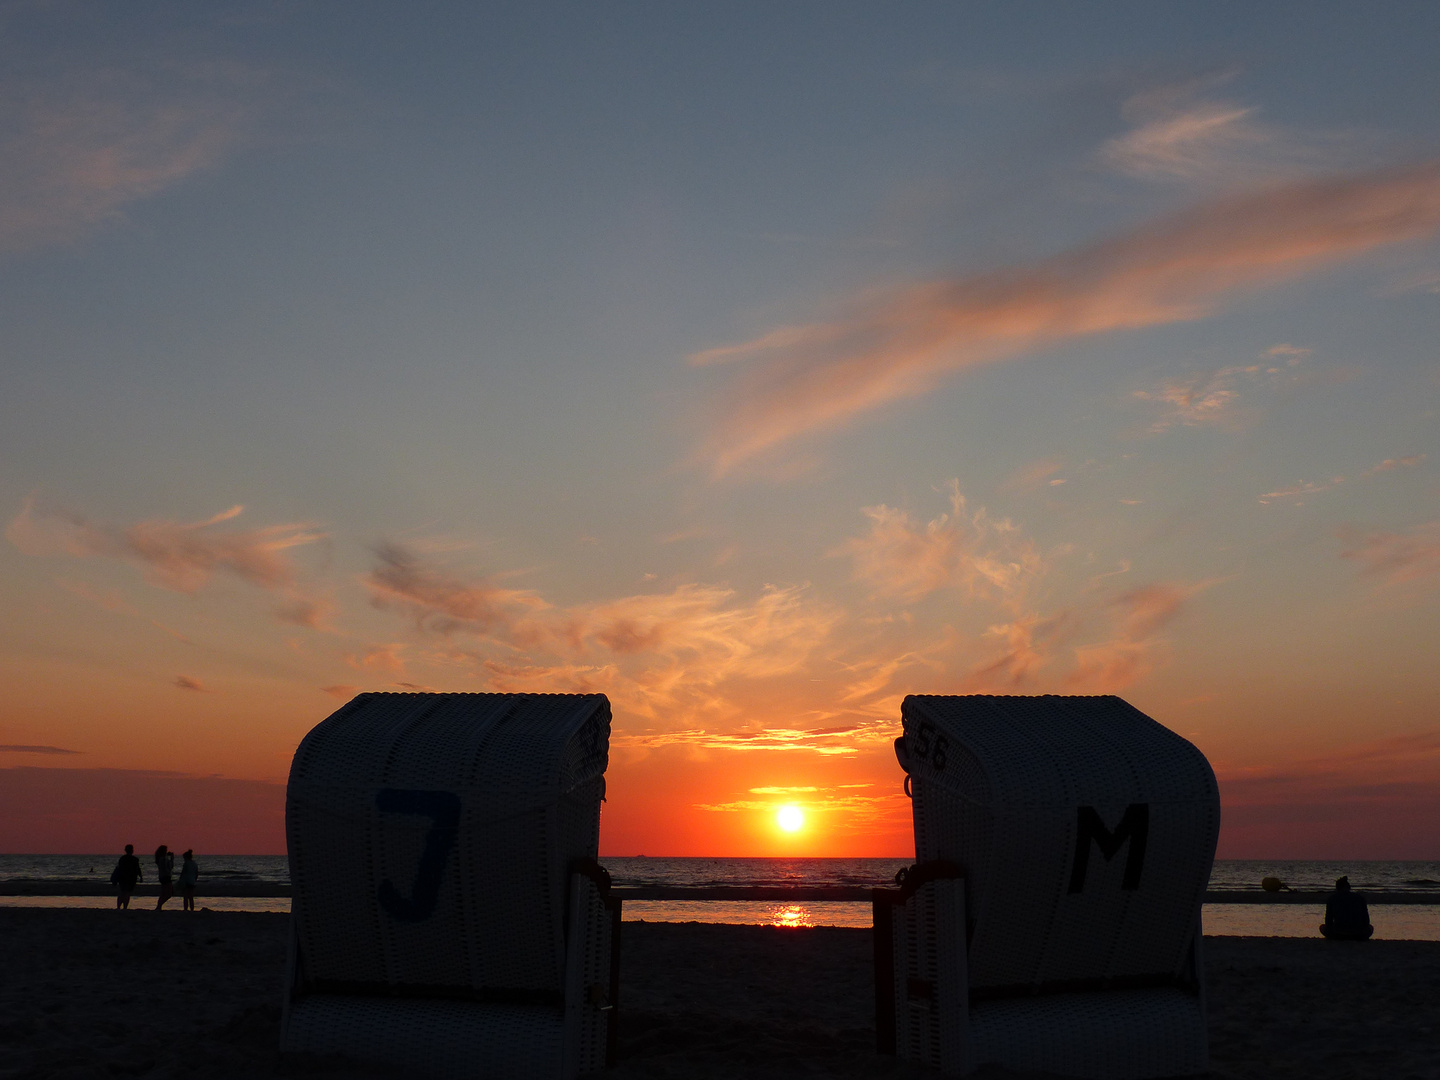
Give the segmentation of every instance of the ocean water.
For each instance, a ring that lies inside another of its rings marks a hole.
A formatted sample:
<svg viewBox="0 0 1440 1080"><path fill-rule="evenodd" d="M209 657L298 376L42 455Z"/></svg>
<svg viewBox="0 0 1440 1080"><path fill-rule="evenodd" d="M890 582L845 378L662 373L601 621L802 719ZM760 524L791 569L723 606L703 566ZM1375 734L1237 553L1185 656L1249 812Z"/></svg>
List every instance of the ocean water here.
<svg viewBox="0 0 1440 1080"><path fill-rule="evenodd" d="M0 854L0 881L41 880L97 879L107 883L120 855L116 852L102 855L18 855ZM290 878L287 856L209 855L201 853L195 856L206 880L259 881L288 884ZM140 859L146 880L155 881L155 867L152 853L141 851L136 853ZM176 851L177 873L180 853Z"/></svg>
<svg viewBox="0 0 1440 1080"><path fill-rule="evenodd" d="M893 884L895 873L911 861L906 859L706 858L613 857L601 859L617 885L714 886L876 887ZM1274 875L1296 890L1329 890L1338 876L1348 875L1354 888L1391 892L1440 890L1440 862L1359 861L1225 860L1215 863L1209 887L1217 891L1258 891L1261 878ZM839 902L772 903L753 901L626 901L625 920L754 924L794 927L821 926L870 927L871 916L869 903ZM1205 933L1247 936L1316 937L1323 905L1207 904L1202 915ZM288 899L204 897L206 883L226 880L288 883L288 864L285 856L221 856L197 854L202 873L198 904L217 910L289 911ZM24 879L56 880L86 878L107 881L117 855L0 855L0 881ZM1440 940L1440 905L1373 905L1371 910L1377 938ZM111 897L0 897L5 906L44 906L113 907Z"/></svg>

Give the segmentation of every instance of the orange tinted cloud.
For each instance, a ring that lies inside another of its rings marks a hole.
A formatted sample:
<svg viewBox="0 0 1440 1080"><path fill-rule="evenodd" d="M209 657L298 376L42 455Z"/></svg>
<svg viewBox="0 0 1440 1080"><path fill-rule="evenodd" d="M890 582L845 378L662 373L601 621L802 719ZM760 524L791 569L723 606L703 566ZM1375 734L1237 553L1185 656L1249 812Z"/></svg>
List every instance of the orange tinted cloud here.
<svg viewBox="0 0 1440 1080"><path fill-rule="evenodd" d="M921 525L903 511L882 505L862 509L872 524L868 535L849 539L831 553L852 558L855 578L868 582L877 594L915 601L943 588L958 588L968 593L1013 594L1042 572L1042 560L1030 542L1022 538L1009 520L990 520L983 508L967 517L965 498L960 494L956 480L950 486L951 511Z"/></svg>
<svg viewBox="0 0 1440 1080"><path fill-rule="evenodd" d="M376 606L400 609L410 614L419 628L444 634L463 630L485 632L494 627L512 624L522 611L545 606L532 592L506 589L487 581L466 581L445 572L402 545L383 544L376 553L380 563L364 579Z"/></svg>
<svg viewBox="0 0 1440 1080"><path fill-rule="evenodd" d="M176 85L162 87L157 80L176 78L177 71L169 65L163 74L115 71L92 72L65 85L10 87L3 115L5 135L0 151L0 251L71 241L118 216L123 206L154 195L193 174L214 166L235 145L248 110L237 104L220 71L192 65Z"/></svg>
<svg viewBox="0 0 1440 1080"><path fill-rule="evenodd" d="M1020 692L1033 687L1040 670L1052 659L1048 648L1061 632L1069 628L1071 617L1066 611L1044 618L1034 614L988 628L985 634L987 640L999 643L1001 647L999 654L984 661L965 677L962 688L967 692L989 693Z"/></svg>
<svg viewBox="0 0 1440 1080"><path fill-rule="evenodd" d="M324 598L294 594L274 609L273 614L278 621L311 629L320 629L326 626L329 619L335 612L334 602Z"/></svg>
<svg viewBox="0 0 1440 1080"><path fill-rule="evenodd" d="M704 351L691 357L695 364L748 361L699 455L719 477L800 437L842 426L884 405L930 392L950 373L1073 337L1202 318L1230 291L1280 281L1384 245L1426 236L1440 226L1440 163L1431 162L1377 173L1305 181L1215 200L1155 221L1117 237L1039 263L963 278L928 282L855 300L836 320L777 329L748 342Z"/></svg>
<svg viewBox="0 0 1440 1080"><path fill-rule="evenodd" d="M1426 460L1427 455L1422 453L1403 457L1386 459L1366 471L1364 475L1369 476L1400 469L1417 467Z"/></svg>
<svg viewBox="0 0 1440 1080"><path fill-rule="evenodd" d="M1139 122L1132 130L1107 142L1101 151L1101 160L1121 172L1147 179L1198 179L1231 173L1238 158L1270 144L1272 138L1253 123L1254 109L1216 102L1196 102L1183 109L1156 108L1153 99L1139 97L1126 104L1126 115Z"/></svg>
<svg viewBox="0 0 1440 1080"><path fill-rule="evenodd" d="M1389 584L1414 581L1440 574L1440 521L1421 524L1401 533L1378 531L1346 536L1349 545L1341 555L1360 563L1367 573L1383 577Z"/></svg>
<svg viewBox="0 0 1440 1080"><path fill-rule="evenodd" d="M598 603L558 608L534 593L505 589L486 579L470 579L442 570L431 559L391 544L379 550L379 565L364 579L379 605L408 613L420 632L449 639L439 651L413 659L439 662L480 677L495 691L603 692L610 695L617 709L670 727L701 717L732 722L746 710L725 684L777 678L801 671L827 639L842 613L810 599L804 586L766 586L751 600L741 600L731 588L687 582L665 592L636 594ZM377 666L389 657L398 661L398 645L388 654L378 650L348 660L355 666Z"/></svg>
<svg viewBox="0 0 1440 1080"><path fill-rule="evenodd" d="M239 516L244 508L238 505L203 521L188 523L159 519L124 527L94 521L66 509L42 506L33 499L27 499L4 533L11 543L27 554L119 558L141 566L153 584L190 594L205 586L217 572L224 572L264 589L281 590L294 584L296 574L288 550L322 540L325 535L310 524L285 524L247 530L237 529L222 530L214 528Z"/></svg>
<svg viewBox="0 0 1440 1080"><path fill-rule="evenodd" d="M1290 486L1261 494L1257 498L1262 505L1281 500L1291 500L1296 506L1304 505L1301 500L1309 496L1330 490L1346 482L1345 476L1336 476L1324 481L1302 481Z"/></svg>
<svg viewBox="0 0 1440 1080"><path fill-rule="evenodd" d="M182 675L178 675L173 681L173 685L180 689L195 692L207 692L206 687L198 680Z"/></svg>
<svg viewBox="0 0 1440 1080"><path fill-rule="evenodd" d="M888 727L882 730L871 724L825 729L772 727L726 732L695 728L612 736L612 745L655 748L679 744L711 750L752 751L806 751L825 756L845 756L857 754L865 742L875 743L893 740L895 734Z"/></svg>
<svg viewBox="0 0 1440 1080"><path fill-rule="evenodd" d="M838 615L806 601L801 587L766 587L753 602L736 604L733 589L684 583L668 593L636 595L592 606L568 609L558 623L551 643L565 643L579 655L595 645L621 656L642 653L691 666L714 682L738 675L756 679L795 670L818 642L828 635Z"/></svg>
<svg viewBox="0 0 1440 1080"><path fill-rule="evenodd" d="M1195 426L1228 422L1234 405L1240 397L1233 378L1240 371L1253 372L1255 368L1241 369L1227 368L1213 374L1180 380L1170 380L1150 390L1140 390L1132 393L1136 399L1154 403L1162 408L1162 414L1151 426L1151 431L1162 432L1176 425Z"/></svg>
<svg viewBox="0 0 1440 1080"><path fill-rule="evenodd" d="M385 671L402 675L406 669L403 653L405 645L401 643L389 643L372 647L359 654L346 654L344 658L345 662L356 669L371 669Z"/></svg>
<svg viewBox="0 0 1440 1080"><path fill-rule="evenodd" d="M1343 485L1348 481L1344 475L1337 475L1326 480L1316 481L1302 481L1290 486L1261 494L1258 498L1259 503L1267 504L1280 500L1292 501L1296 506L1304 505L1302 500L1311 495L1321 493ZM1425 461L1427 455L1422 454L1386 459L1376 465L1359 473L1359 477L1363 479L1398 470L1417 467Z"/></svg>
<svg viewBox="0 0 1440 1080"><path fill-rule="evenodd" d="M807 599L803 587L766 587L754 600L742 601L728 588L686 583L667 593L643 594L596 605L570 608L525 623L509 642L518 655L513 659L483 659L492 687L501 690L562 689L609 694L619 710L672 730L679 724L731 725L754 713L741 686L761 680L791 676L804 670L821 646L826 644L840 612ZM766 710L782 707L771 701Z"/></svg>
<svg viewBox="0 0 1440 1080"><path fill-rule="evenodd" d="M1217 582L1207 581L1193 585L1155 583L1132 590L1118 597L1111 606L1118 623L1117 632L1110 640L1076 649L1077 665L1064 681L1070 689L1090 693L1117 693L1153 670L1164 644L1158 633L1178 616L1189 599Z"/></svg>

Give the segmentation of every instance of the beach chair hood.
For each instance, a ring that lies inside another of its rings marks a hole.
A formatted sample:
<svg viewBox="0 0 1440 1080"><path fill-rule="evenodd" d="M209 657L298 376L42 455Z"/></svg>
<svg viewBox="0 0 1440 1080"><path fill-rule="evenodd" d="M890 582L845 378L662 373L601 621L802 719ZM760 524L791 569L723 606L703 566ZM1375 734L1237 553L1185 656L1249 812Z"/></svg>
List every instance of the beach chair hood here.
<svg viewBox="0 0 1440 1080"><path fill-rule="evenodd" d="M1086 988L1154 985L1181 976L1189 960L1220 826L1218 790L1213 772L1199 749L1117 697L909 696L902 705L903 733L895 748L912 793L917 859L956 862L965 872L969 986L972 999Z"/></svg>
<svg viewBox="0 0 1440 1080"><path fill-rule="evenodd" d="M560 1002L565 978L565 908L570 869L577 859L596 858L610 723L610 706L604 695L363 693L310 731L295 754L287 788L287 826L300 982L311 991L447 997L523 1005Z"/></svg>

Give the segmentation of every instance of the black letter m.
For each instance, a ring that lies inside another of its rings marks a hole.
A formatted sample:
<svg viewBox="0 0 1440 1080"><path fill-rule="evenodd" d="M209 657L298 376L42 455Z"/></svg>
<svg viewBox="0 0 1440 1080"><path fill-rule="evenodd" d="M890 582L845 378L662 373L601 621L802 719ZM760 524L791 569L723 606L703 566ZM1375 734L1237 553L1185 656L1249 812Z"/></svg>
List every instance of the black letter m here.
<svg viewBox="0 0 1440 1080"><path fill-rule="evenodd" d="M1128 840L1129 846L1122 882L1122 890L1134 890L1138 888L1144 861L1148 832L1148 804L1138 803L1129 805L1113 833L1107 828L1093 806L1078 806L1077 832L1069 890L1070 894L1083 891L1088 864L1091 840L1098 846L1102 855L1107 862L1117 854L1121 846Z"/></svg>

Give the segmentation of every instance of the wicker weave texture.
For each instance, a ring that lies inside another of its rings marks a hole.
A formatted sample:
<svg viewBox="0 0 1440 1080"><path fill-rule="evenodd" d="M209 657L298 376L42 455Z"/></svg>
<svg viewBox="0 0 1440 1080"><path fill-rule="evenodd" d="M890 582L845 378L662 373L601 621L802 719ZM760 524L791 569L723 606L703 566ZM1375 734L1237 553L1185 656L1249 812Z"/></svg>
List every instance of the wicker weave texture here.
<svg viewBox="0 0 1440 1080"><path fill-rule="evenodd" d="M965 953L965 911L963 878L927 883L893 912L894 998L896 1005L896 1056L953 1074L968 1070L966 1016L968 996Z"/></svg>
<svg viewBox="0 0 1440 1080"><path fill-rule="evenodd" d="M304 980L562 992L565 960L565 899L571 862L596 855L610 716L608 702L602 695L362 694L311 731L296 752L287 793L287 823L294 915Z"/></svg>
<svg viewBox="0 0 1440 1080"><path fill-rule="evenodd" d="M964 880L954 879L927 883L892 915L897 1056L949 1075L965 1075L986 1064L1019 1071L1102 1080L1133 1080L1201 1074L1208 1069L1207 1036L1203 997L1177 989L1105 990L971 1001L966 976Z"/></svg>
<svg viewBox="0 0 1440 1080"><path fill-rule="evenodd" d="M566 1076L584 1075L602 1070L606 1063L609 1023L614 1019L616 1002L610 1000L613 926L610 914L593 880L579 874L572 876L570 939L565 1000L566 1018Z"/></svg>
<svg viewBox="0 0 1440 1080"><path fill-rule="evenodd" d="M614 1014L607 994L611 979L612 916L592 879L577 873L571 877L570 924L565 1000L553 1005L519 1005L359 994L308 993L288 1001L283 1020L281 1050L287 1054L338 1055L390 1067L433 1080L487 1078L537 1080L567 1080L600 1072L606 1065L608 1026Z"/></svg>
<svg viewBox="0 0 1440 1080"><path fill-rule="evenodd" d="M1118 979L1181 972L1185 969L1218 835L1220 807L1213 771L1196 747L1116 697L910 697L903 702L904 740L897 750L911 776L917 860L951 859L966 869L973 934L968 957L970 989L1032 987L1078 980Z"/></svg>

